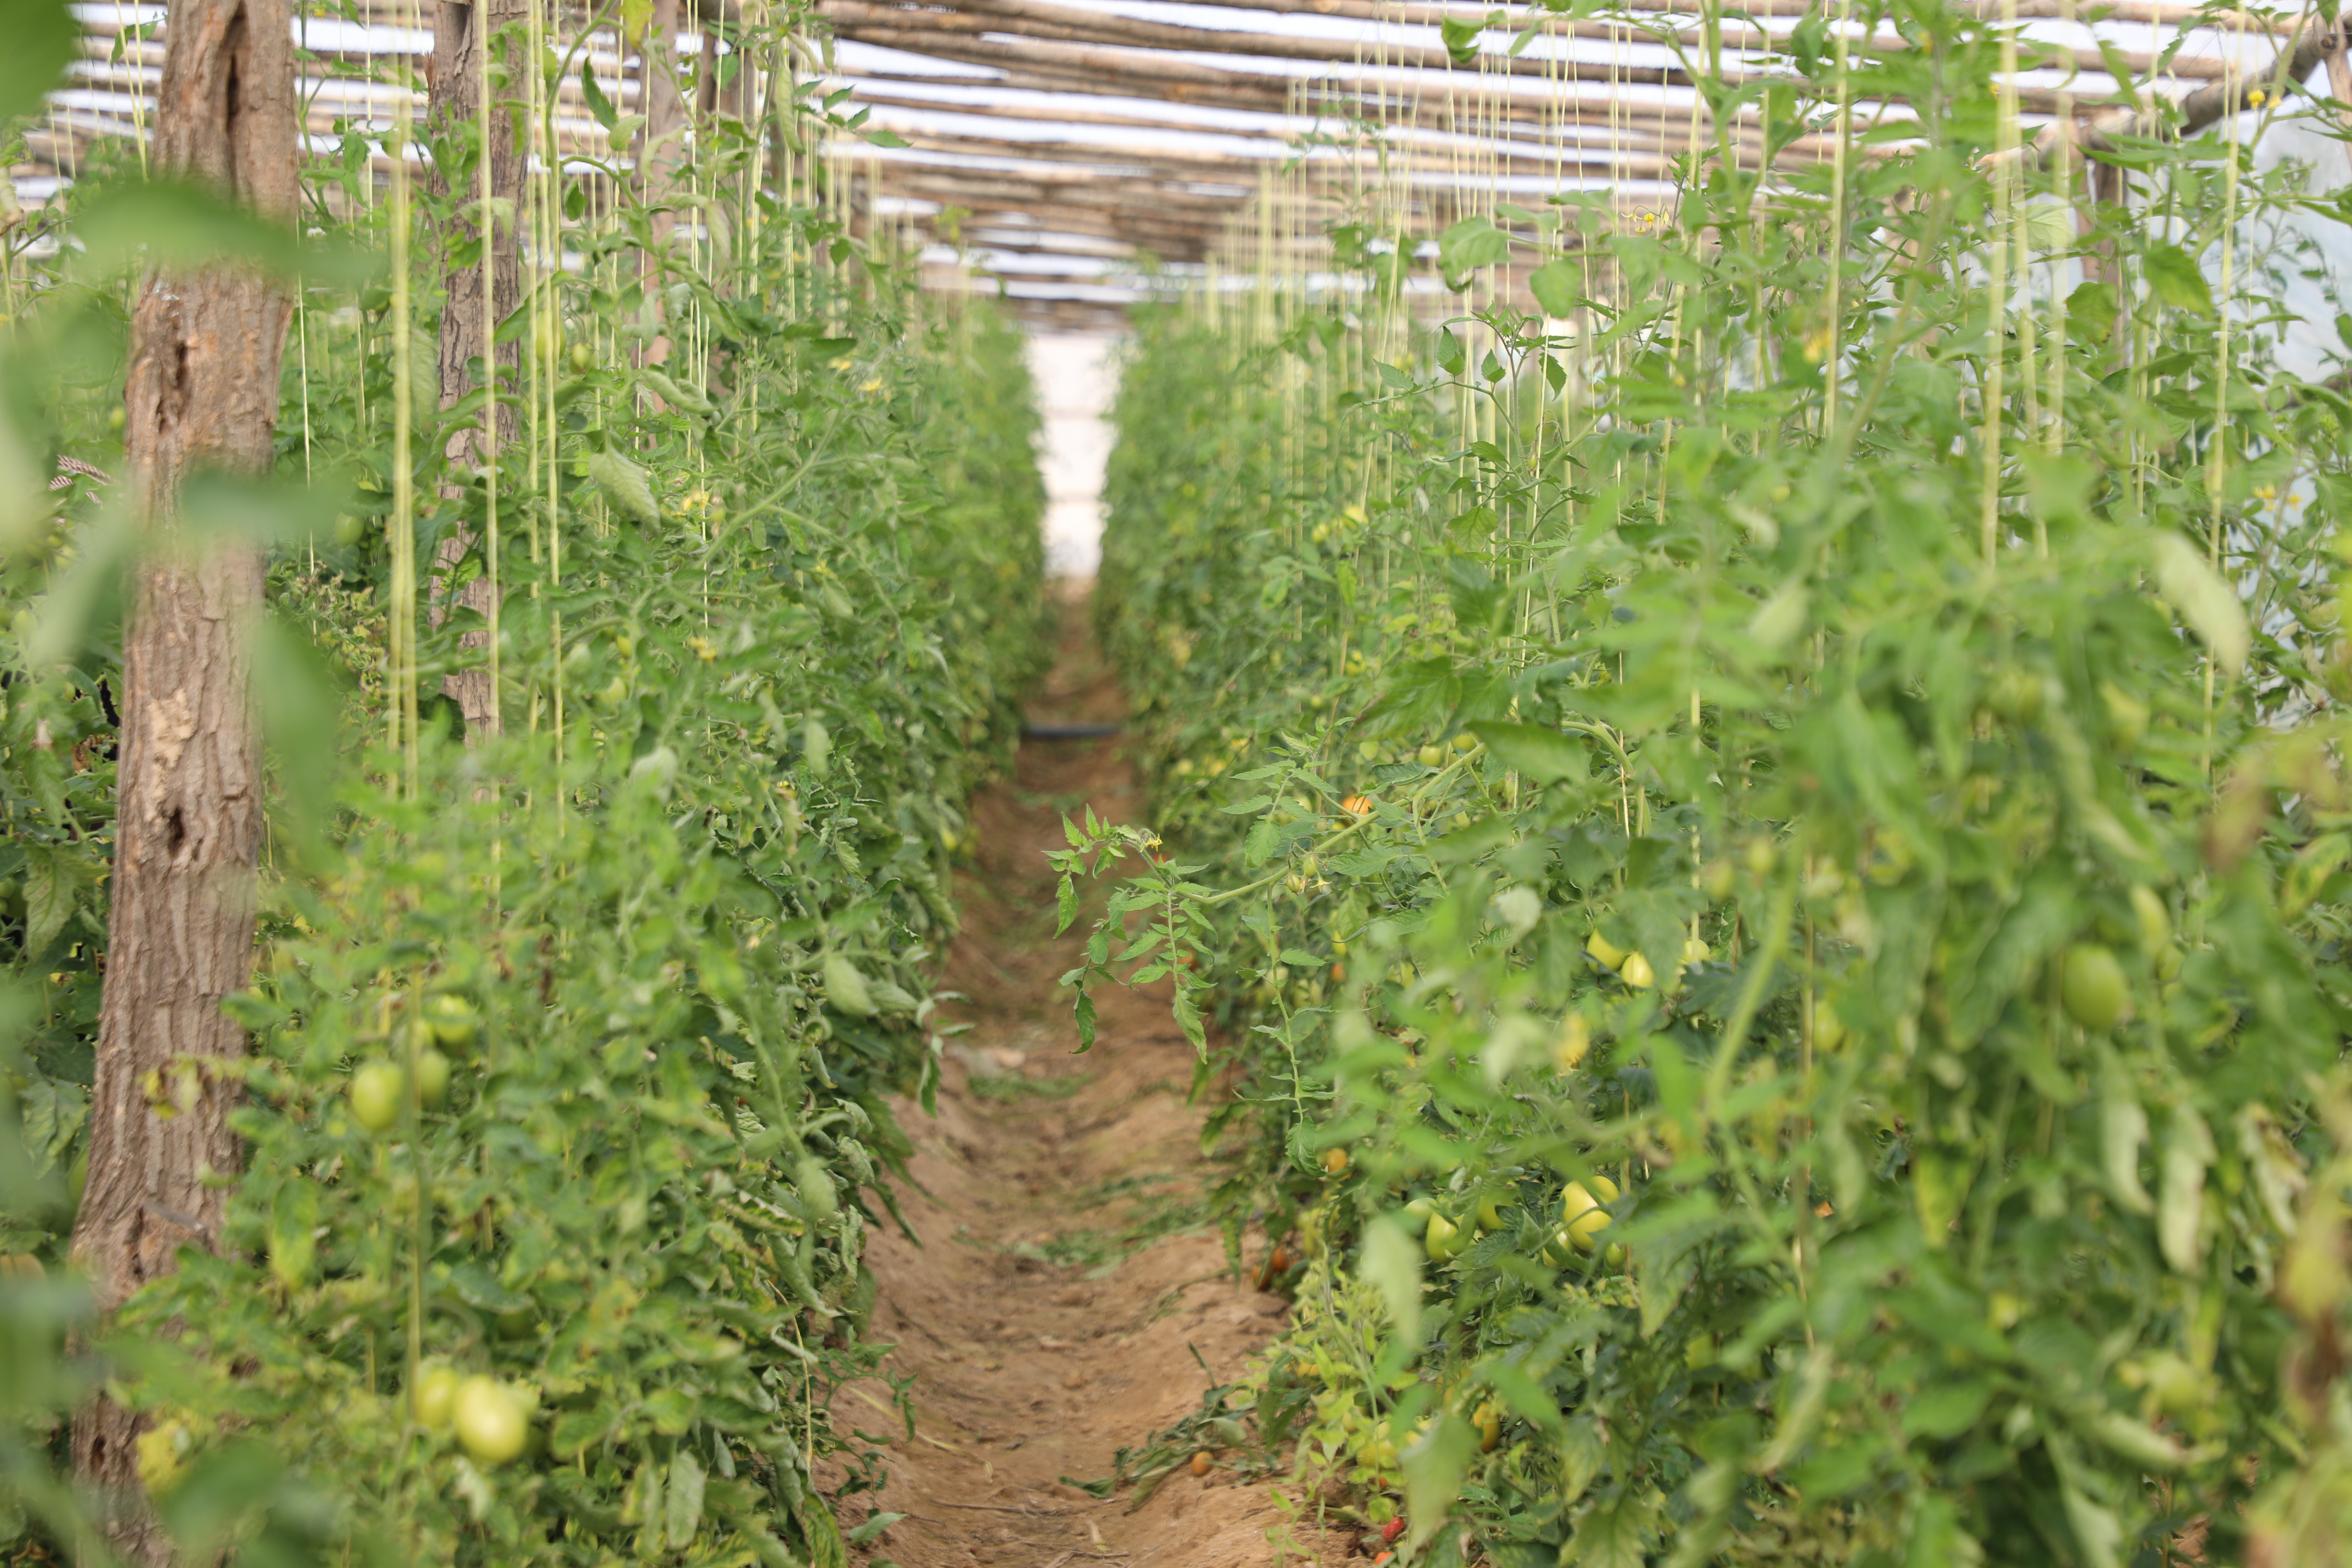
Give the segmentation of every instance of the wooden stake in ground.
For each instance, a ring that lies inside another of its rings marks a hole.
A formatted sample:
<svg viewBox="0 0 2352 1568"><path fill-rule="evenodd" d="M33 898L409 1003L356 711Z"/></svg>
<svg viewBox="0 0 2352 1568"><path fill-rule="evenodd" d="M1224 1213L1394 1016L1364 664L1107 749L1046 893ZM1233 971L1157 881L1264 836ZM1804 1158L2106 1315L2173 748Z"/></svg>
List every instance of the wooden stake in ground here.
<svg viewBox="0 0 2352 1568"><path fill-rule="evenodd" d="M210 1179L234 1172L238 1150L226 1123L234 1088L216 1065L243 1054L244 1037L219 1005L249 980L262 805L261 749L249 691L248 626L262 606L261 551L241 540L189 538L176 524L183 480L206 468L262 474L270 468L289 293L246 267L225 265L148 278L132 313L126 399L128 484L150 534L131 592L125 637L117 838L87 1184L72 1237L75 1260L91 1277L100 1311L110 1311L143 1282L172 1271L179 1247L213 1243L225 1195ZM255 210L289 222L297 209L297 103L288 0L174 0L155 112L154 154L160 168L197 180ZM109 1538L134 1563L168 1563L173 1553L137 1488L134 1415L100 1398L77 1415L72 1441L77 1469L107 1497Z"/></svg>
<svg viewBox="0 0 2352 1568"><path fill-rule="evenodd" d="M488 118L487 183L477 175L463 191L450 193L458 205L475 204L475 220L456 219L444 239L445 258L463 238L484 236L488 265L445 266L446 301L441 319L438 363L440 405L446 411L477 385L468 363L479 361L494 384L499 367L511 372L517 359L514 343L492 344L495 323L506 320L520 303L520 222L523 163L512 112L492 101ZM524 0L440 0L435 26L436 59L428 119L436 135L464 140L484 121L485 52L503 29L525 21ZM444 691L459 705L469 737L498 729L497 710L488 668L463 668L445 678ZM487 462L486 439L493 427L499 449L512 443L518 430L515 410L500 406L494 422L472 422L450 435L445 453L455 469ZM440 580L475 542L469 535L446 534L436 553L435 614L442 596ZM488 616L492 587L487 578L478 576L460 589L459 603ZM488 632L467 634L468 647L488 647ZM496 219L478 205L486 183Z"/></svg>
<svg viewBox="0 0 2352 1568"><path fill-rule="evenodd" d="M494 100L489 116L489 187L501 214L490 239L492 286L488 324L483 307L484 268L478 263L445 268L446 300L438 344L441 407L451 406L475 386L467 364L477 358L488 364L492 352L485 326L510 316L520 301L520 230L512 215L520 210L523 163L512 111ZM435 26L436 58L428 121L436 135L468 138L482 119L483 51L503 29L525 20L524 0L441 0ZM478 453L482 432L477 424L452 435L448 450L453 458ZM479 233L478 207L472 220L457 218L444 242L450 248ZM500 444L513 439L516 417L512 409L503 409L499 419ZM468 177L465 189L450 194L461 207L478 201L478 181ZM496 347L497 363L510 368L516 361L516 348L510 342Z"/></svg>
<svg viewBox="0 0 2352 1568"><path fill-rule="evenodd" d="M650 206L666 202L683 183L688 159L688 107L677 79L677 65L680 0L653 0L650 22L639 48L639 103L648 121L641 133L636 174L641 199ZM652 298L648 302L655 321L666 315L660 291L662 272L655 256L642 258L642 278ZM664 211L655 215L650 226L656 252L665 249L677 221L675 213ZM657 334L646 349L643 363L659 364L667 359L668 338Z"/></svg>

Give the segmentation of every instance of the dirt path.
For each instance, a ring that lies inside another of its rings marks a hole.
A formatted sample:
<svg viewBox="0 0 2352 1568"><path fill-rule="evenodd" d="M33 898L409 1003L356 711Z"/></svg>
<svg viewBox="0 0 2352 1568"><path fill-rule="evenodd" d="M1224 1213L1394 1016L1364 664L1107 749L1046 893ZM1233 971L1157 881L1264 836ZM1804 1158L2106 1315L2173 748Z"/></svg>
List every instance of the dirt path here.
<svg viewBox="0 0 2352 1568"><path fill-rule="evenodd" d="M935 1120L909 1103L898 1111L918 1149L901 1203L925 1246L881 1229L867 1256L882 1284L871 1334L898 1344L885 1369L913 1383L919 1435L908 1443L879 1383L851 1385L834 1405L838 1422L888 1437L890 1479L877 1509L908 1516L863 1550L905 1568L1261 1568L1278 1555L1266 1532L1286 1518L1270 1489L1214 1467L1205 1479L1181 1469L1135 1512L1128 1492L1100 1500L1065 1482L1108 1477L1115 1454L1196 1409L1206 1388L1234 1380L1282 1324L1288 1303L1232 1279L1218 1235L1202 1223L1213 1169L1199 1151L1201 1112L1184 1103L1194 1056L1158 1000L1105 994L1097 1047L1081 1058L1058 976L1072 965L1086 926L1054 939L1055 880L1043 851L1064 846L1059 814L1087 805L1114 820L1135 815L1139 795L1114 740L1026 742L1014 775L975 803L979 864L960 887L966 931L951 954L946 985L971 997L949 1015L973 1026L951 1045ZM1036 721L1116 721L1120 697L1085 634L1086 606L1068 604L1057 666L1029 707ZM843 1523L854 1525L872 1499L860 1498Z"/></svg>

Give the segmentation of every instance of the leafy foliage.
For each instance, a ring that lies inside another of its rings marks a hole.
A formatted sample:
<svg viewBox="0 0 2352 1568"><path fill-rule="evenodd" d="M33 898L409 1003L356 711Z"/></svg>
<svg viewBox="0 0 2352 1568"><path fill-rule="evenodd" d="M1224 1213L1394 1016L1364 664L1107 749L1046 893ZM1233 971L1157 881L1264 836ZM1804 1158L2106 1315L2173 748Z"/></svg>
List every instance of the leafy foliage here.
<svg viewBox="0 0 2352 1568"><path fill-rule="evenodd" d="M1016 332L988 311L927 309L887 249L847 239L819 191L766 188L762 128L719 116L700 126L697 231L660 243L641 194L607 211L563 208L554 242L579 268L541 281L498 335L523 351L503 383L520 436L493 471L464 456L485 397L436 404L433 277L307 281L287 363L277 486L228 497L269 526L271 624L256 662L277 787L257 983L230 1005L252 1035L234 1121L247 1153L216 1251L193 1250L106 1326L112 1385L148 1414L141 1477L184 1548L250 1559L593 1563L621 1555L841 1565L831 1496L878 1484L872 1453L827 1421L832 1385L875 1371L866 1234L897 1219L880 1178L907 1151L885 1097L930 1092L940 1046L924 1028L968 794L1005 752L1039 655L1037 426ZM30 1156L4 1171L0 1331L55 1341L70 1314L64 1268L105 941L118 664L110 585L131 549L95 480L8 516L0 945L33 1006L4 1110ZM5 437L115 471L125 269L56 268L11 322L10 365L44 365L51 398L11 374ZM0 1514L0 1542L65 1531L36 1462L73 1389L8 1389L0 1494L47 1510ZM343 159L310 171L316 214L359 254L390 248L363 139L346 134ZM452 1380L488 1378L528 1419L520 1458L481 1443ZM441 675L495 668L504 733L466 736ZM418 650L424 732L387 747L404 696L399 632ZM145 188L97 168L43 229ZM413 255L457 205L428 195L415 205ZM475 150L453 134L434 153L464 191ZM184 1074L148 1086L155 1114L175 1114ZM396 472L404 461L420 515L406 533ZM817 127L823 108L791 99L778 120ZM404 626L405 563L429 584ZM404 390L415 434L403 448L392 416ZM415 307L405 370L394 327Z"/></svg>
<svg viewBox="0 0 2352 1568"><path fill-rule="evenodd" d="M2213 1562L2280 1548L2263 1486L2341 1511L2335 1470L2294 1478L2339 1364L2315 1348L2341 1316L2334 1264L2301 1303L2281 1280L2298 1212L2322 1137L2311 1086L2334 1067L2347 1020L2338 613L2344 409L2330 389L2278 370L2263 300L2190 297L2205 249L2231 246L2237 287L2273 267L2294 173L2257 176L2240 135L2137 148L2131 207L2079 201L2080 170L1983 160L1996 136L1995 31L1963 13L1906 5L1890 20L1935 47L1873 60L1921 105L1916 146L1764 179L1721 163L1683 181L1672 222L1610 222L1575 201L1457 226L1440 247L1449 278L1532 254L1540 316L1507 292L1433 332L1354 297L1346 316L1302 305L1269 337L1170 313L1148 325L1122 386L1101 610L1156 776L1159 832L1074 823L1066 872L1127 871L1076 984L1173 980L1179 1019L1247 1086L1225 1118L1241 1154L1223 1210L1303 1241L1299 1323L1259 1380L1261 1434L1410 1519L1404 1546L1441 1560L1463 1538L1497 1563L2137 1562L2190 1540ZM2012 297L1990 298L1987 251L2013 244L2033 270ZM1834 103L1833 61L1791 58L1799 91ZM2042 200L2079 204L2053 254L2029 210Z"/></svg>

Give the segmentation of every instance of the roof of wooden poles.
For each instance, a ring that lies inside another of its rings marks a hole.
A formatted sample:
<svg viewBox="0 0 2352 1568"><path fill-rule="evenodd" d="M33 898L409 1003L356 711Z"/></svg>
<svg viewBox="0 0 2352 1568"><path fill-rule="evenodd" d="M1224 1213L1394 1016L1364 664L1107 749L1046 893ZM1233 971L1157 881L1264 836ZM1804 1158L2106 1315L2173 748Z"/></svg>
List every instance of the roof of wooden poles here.
<svg viewBox="0 0 2352 1568"><path fill-rule="evenodd" d="M1821 0L1750 0L1709 39L1693 0L1631 0L1609 16L1569 16L1521 5L1476 6L1392 0L816 0L836 42L831 63L877 128L906 145L858 153L900 221L966 247L1013 293L1079 300L1074 281L1094 276L1104 300L1139 283L1101 279L1111 258L1151 256L1165 263L1312 265L1267 247L1312 246L1323 222L1352 219L1370 205L1419 237L1506 200L1528 208L1572 193L1634 211L1662 201L1677 161L1697 153L1760 161L1767 132L1757 106L1715 126L1690 72L1702 58L1729 84L1789 74L1788 33ZM2296 25L2157 1L1961 0L1961 7L2028 23L2018 98L2028 125L2232 93L2244 73L2266 74ZM1864 124L1896 132L1913 110L1898 100L1856 104ZM1890 54L1910 47L1890 27L1851 35L1856 54ZM1829 138L1811 134L1776 154L1783 167L1830 156Z"/></svg>
<svg viewBox="0 0 2352 1568"><path fill-rule="evenodd" d="M1311 267L1324 226L1370 212L1418 237L1504 200L1531 208L1571 193L1634 210L1662 198L1676 161L1696 153L1760 159L1766 130L1754 105L1714 126L1689 72L1708 48L1728 83L1788 74L1788 32L1821 0L1746 0L1709 39L1692 0L1629 0L1607 16L1566 16L1522 5L1468 6L1408 0L814 0L823 70L866 118L823 150L849 181L862 218L922 247L935 287L1000 289L1034 316L1081 325L1157 288L1139 262L1181 273L1259 266ZM2227 100L2243 74L2258 80L2292 39L2305 75L2320 52L2296 23L2150 0L1958 0L1989 16L2016 16L2027 28L2019 100L2028 121L2131 113L2158 100ZM157 5L85 3L86 58L28 143L35 163L16 171L27 196L72 169L92 138L136 135L161 63ZM326 138L339 121L385 121L401 89L366 68L393 56L430 62L430 0L368 0L354 11L304 22L312 135ZM636 75L615 37L591 35L585 51L608 96L628 109ZM559 110L566 136L601 136L572 81ZM1851 48L1867 57L1910 47L1891 27L1852 34ZM1895 129L1913 110L1900 100L1857 103L1864 123ZM1812 134L1777 153L1782 166L1829 156L1828 138ZM702 0L723 34L741 0Z"/></svg>

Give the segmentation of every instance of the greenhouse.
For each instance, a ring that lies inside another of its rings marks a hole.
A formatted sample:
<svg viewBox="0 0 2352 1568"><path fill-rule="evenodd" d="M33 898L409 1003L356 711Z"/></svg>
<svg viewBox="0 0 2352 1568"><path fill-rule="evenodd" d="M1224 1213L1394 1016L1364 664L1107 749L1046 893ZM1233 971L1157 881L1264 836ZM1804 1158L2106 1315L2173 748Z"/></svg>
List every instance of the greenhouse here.
<svg viewBox="0 0 2352 1568"><path fill-rule="evenodd" d="M2352 35L2333 11L2099 0L12 0L0 80L0 1555L11 1565L1349 1568L2352 1568Z"/></svg>

